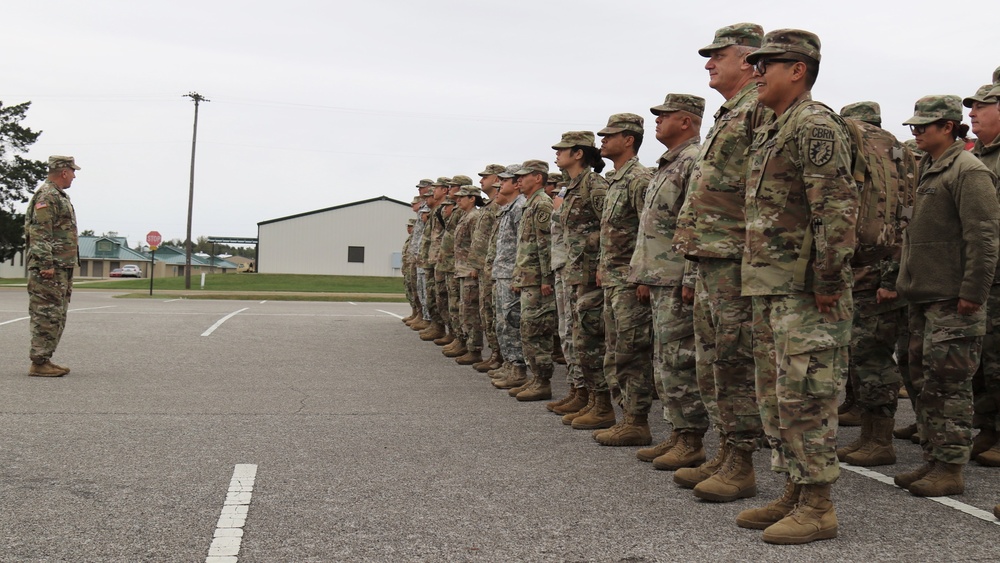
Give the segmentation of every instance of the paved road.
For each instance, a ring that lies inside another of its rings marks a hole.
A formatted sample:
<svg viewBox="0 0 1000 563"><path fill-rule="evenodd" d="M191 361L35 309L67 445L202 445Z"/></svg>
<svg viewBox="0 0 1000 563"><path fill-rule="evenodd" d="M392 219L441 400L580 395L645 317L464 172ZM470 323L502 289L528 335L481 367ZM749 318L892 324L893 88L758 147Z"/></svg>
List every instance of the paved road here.
<svg viewBox="0 0 1000 563"><path fill-rule="evenodd" d="M723 505L701 502L672 484L671 475L634 460L634 448L602 448L585 432L569 430L539 404L520 404L488 385L486 377L456 365L397 321L408 312L405 304L113 299L113 293L81 291L75 295L64 340L55 359L74 370L60 379L27 378L27 301L23 288L0 292L0 561L206 561L236 465L257 465L238 560L245 562L366 561L1000 561L1000 526L846 470L835 488L841 538L799 547L768 546L760 541L760 532L736 528L736 512L780 494L781 482L767 470L765 452L755 458L762 497ZM967 469L968 493L955 499L968 506L989 511L1000 499L1000 472L972 465ZM917 447L898 442L901 463L878 471L889 476L920 464ZM913 420L909 406L901 404L901 423ZM657 420L654 433L665 438L666 426ZM843 439L853 439L857 429L844 429Z"/></svg>

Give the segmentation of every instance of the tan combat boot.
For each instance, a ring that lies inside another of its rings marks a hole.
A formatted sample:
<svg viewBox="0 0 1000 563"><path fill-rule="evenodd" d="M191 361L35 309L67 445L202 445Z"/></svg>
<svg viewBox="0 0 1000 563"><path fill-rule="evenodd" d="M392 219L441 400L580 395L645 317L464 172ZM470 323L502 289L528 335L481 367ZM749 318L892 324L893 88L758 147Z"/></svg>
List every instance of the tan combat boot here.
<svg viewBox="0 0 1000 563"><path fill-rule="evenodd" d="M441 350L442 354L447 356L451 352L458 347L461 343L457 340L453 340L453 341L443 346Z"/></svg>
<svg viewBox="0 0 1000 563"><path fill-rule="evenodd" d="M509 389L508 390L508 395L515 398L517 394L526 389L527 389L535 384L538 376L533 375L522 384Z"/></svg>
<svg viewBox="0 0 1000 563"><path fill-rule="evenodd" d="M585 387L575 389L576 393L571 400L553 409L553 412L559 415L566 415L578 412L582 409L587 406L591 395L589 389Z"/></svg>
<svg viewBox="0 0 1000 563"><path fill-rule="evenodd" d="M464 342L456 339L458 343L451 348L447 354L444 354L446 357L455 358L459 357L467 353L468 350Z"/></svg>
<svg viewBox="0 0 1000 563"><path fill-rule="evenodd" d="M603 433L598 437L598 441L601 445L614 447L629 446L643 446L651 444L652 440L647 414L639 414L629 415L624 415L625 423L610 431Z"/></svg>
<svg viewBox="0 0 1000 563"><path fill-rule="evenodd" d="M839 461L845 461L845 456L858 450L871 439L871 427L872 417L867 411L862 414L861 423L861 432L858 438L846 446L837 448L836 453Z"/></svg>
<svg viewBox="0 0 1000 563"><path fill-rule="evenodd" d="M29 376L42 377L61 377L67 374L70 370L57 366L50 361L46 360L43 364L39 364L32 362L29 369Z"/></svg>
<svg viewBox="0 0 1000 563"><path fill-rule="evenodd" d="M912 484L921 479L931 472L934 467L935 463L934 461L927 461L923 466L911 471L898 474L894 477L894 483L901 488L908 489Z"/></svg>
<svg viewBox="0 0 1000 563"><path fill-rule="evenodd" d="M525 365L518 365L512 364L509 372L507 376L501 379L495 380L491 383L498 389L509 389L523 385L527 383L528 379Z"/></svg>
<svg viewBox="0 0 1000 563"><path fill-rule="evenodd" d="M481 351L467 350L465 354L462 355L455 358L455 362L460 365L472 365L482 361Z"/></svg>
<svg viewBox="0 0 1000 563"><path fill-rule="evenodd" d="M447 333L438 338L433 340L434 344L441 346L445 346L452 343L455 339L454 333L448 332Z"/></svg>
<svg viewBox="0 0 1000 563"><path fill-rule="evenodd" d="M430 326L430 322L421 318L416 320L409 325L411 329L418 332L422 331L426 329Z"/></svg>
<svg viewBox="0 0 1000 563"><path fill-rule="evenodd" d="M574 400L579 390L575 387L570 387L566 395L560 399L555 401L550 402L545 405L546 410L551 412L555 412L554 409L570 402Z"/></svg>
<svg viewBox="0 0 1000 563"><path fill-rule="evenodd" d="M847 411L842 414L839 414L839 426L849 427L861 425L862 416L865 411L861 406L855 403Z"/></svg>
<svg viewBox="0 0 1000 563"><path fill-rule="evenodd" d="M505 377L510 373L511 365L509 362L504 362L499 368L490 370L487 374L492 380L501 379Z"/></svg>
<svg viewBox="0 0 1000 563"><path fill-rule="evenodd" d="M491 365L495 363L500 364L500 357L499 352L493 351L490 356L475 364L473 364L473 369L481 373L486 373L492 369Z"/></svg>
<svg viewBox="0 0 1000 563"><path fill-rule="evenodd" d="M729 457L717 471L707 479L697 484L694 488L695 497L714 502L730 502L742 498L749 498L757 495L757 489L751 449L745 449L735 446L730 446Z"/></svg>
<svg viewBox="0 0 1000 563"><path fill-rule="evenodd" d="M837 538L838 524L835 510L830 497L831 485L802 484L798 503L789 515L764 530L763 540L768 543L784 545L804 544L819 540Z"/></svg>
<svg viewBox="0 0 1000 563"><path fill-rule="evenodd" d="M686 431L681 433L675 445L668 451L653 460L653 465L655 469L675 471L682 468L696 467L705 461L707 456L703 444L703 435L699 433Z"/></svg>
<svg viewBox="0 0 1000 563"><path fill-rule="evenodd" d="M407 324L413 320L417 317L417 311L416 307L411 306L411 314L408 316L400 320L405 324Z"/></svg>
<svg viewBox="0 0 1000 563"><path fill-rule="evenodd" d="M1000 519L1000 504L999 504L997 505L996 505L993 512L995 517L998 519Z"/></svg>
<svg viewBox="0 0 1000 563"><path fill-rule="evenodd" d="M49 363L56 368L62 370L68 375L71 371L70 368L54 363L49 360Z"/></svg>
<svg viewBox="0 0 1000 563"><path fill-rule="evenodd" d="M905 440L909 440L912 436L916 435L918 431L917 425L918 424L914 423L907 426L897 429L893 431L893 436L898 439Z"/></svg>
<svg viewBox="0 0 1000 563"><path fill-rule="evenodd" d="M551 379L551 374L539 376L535 379L534 384L528 387L515 395L516 399L521 402L538 401L551 399L552 395L550 379Z"/></svg>
<svg viewBox="0 0 1000 563"><path fill-rule="evenodd" d="M998 442L999 437L995 429L991 428L982 428L972 442L971 458L975 459L980 454L994 447Z"/></svg>
<svg viewBox="0 0 1000 563"><path fill-rule="evenodd" d="M588 388L589 394L587 404L578 411L564 414L561 420L564 425L571 425L576 418L586 415L596 404L596 397L597 393Z"/></svg>
<svg viewBox="0 0 1000 563"><path fill-rule="evenodd" d="M668 452L676 443L680 435L680 431L674 430L667 440L646 448L640 448L636 453L637 459L644 462L650 462Z"/></svg>
<svg viewBox="0 0 1000 563"><path fill-rule="evenodd" d="M763 530L784 518L792 512L800 497L801 487L793 482L789 475L786 479L785 489L782 496L763 507L747 509L740 512L736 520L738 527Z"/></svg>
<svg viewBox="0 0 1000 563"><path fill-rule="evenodd" d="M615 425L616 417L614 409L611 403L611 391L605 390L606 391L593 393L595 399L594 404L586 413L576 417L571 420L571 424L572 428L582 430L590 429L609 428Z"/></svg>
<svg viewBox="0 0 1000 563"><path fill-rule="evenodd" d="M674 475L674 482L682 487L692 489L699 483L707 479L719 469L727 457L730 447L724 435L720 437L720 445L715 456L710 460L694 468L681 468L677 470Z"/></svg>
<svg viewBox="0 0 1000 563"><path fill-rule="evenodd" d="M445 331L444 326L439 323L433 322L428 328L421 331L420 336L421 340L426 341L432 341L445 336Z"/></svg>
<svg viewBox="0 0 1000 563"><path fill-rule="evenodd" d="M965 488L963 474L964 464L957 464L935 461L933 469L922 478L912 483L908 488L912 495L924 497L935 497L962 494Z"/></svg>
<svg viewBox="0 0 1000 563"><path fill-rule="evenodd" d="M1000 444L996 444L990 449L978 455L975 459L981 465L989 467L1000 467Z"/></svg>
<svg viewBox="0 0 1000 563"><path fill-rule="evenodd" d="M841 460L854 465L864 467L887 465L896 463L896 454L892 441L892 435L894 424L894 418L885 416L880 413L866 413L869 430L868 440L857 449L845 455ZM838 459L841 452L838 450Z"/></svg>

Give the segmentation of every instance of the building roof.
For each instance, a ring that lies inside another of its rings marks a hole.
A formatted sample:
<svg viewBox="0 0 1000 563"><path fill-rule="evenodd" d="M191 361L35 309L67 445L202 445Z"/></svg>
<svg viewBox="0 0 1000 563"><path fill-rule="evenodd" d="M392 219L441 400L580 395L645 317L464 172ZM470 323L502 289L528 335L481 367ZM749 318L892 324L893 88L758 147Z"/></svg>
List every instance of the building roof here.
<svg viewBox="0 0 1000 563"><path fill-rule="evenodd" d="M155 255L156 262L172 265L186 265L186 256L184 250L168 245L164 245L157 248ZM237 264L221 258L217 257L213 260L211 256L200 256L192 253L191 262L192 266L201 266L231 269L237 268ZM146 261L150 260L147 254Z"/></svg>
<svg viewBox="0 0 1000 563"><path fill-rule="evenodd" d="M149 257L140 252L129 249L127 245L127 240L123 237L85 236L79 236L79 251L81 259L130 261L149 262Z"/></svg>
<svg viewBox="0 0 1000 563"><path fill-rule="evenodd" d="M257 223L258 226L287 220L330 211L381 201L386 201L398 204L407 208L412 206L407 203L384 196L379 197L321 209L273 219L262 221Z"/></svg>

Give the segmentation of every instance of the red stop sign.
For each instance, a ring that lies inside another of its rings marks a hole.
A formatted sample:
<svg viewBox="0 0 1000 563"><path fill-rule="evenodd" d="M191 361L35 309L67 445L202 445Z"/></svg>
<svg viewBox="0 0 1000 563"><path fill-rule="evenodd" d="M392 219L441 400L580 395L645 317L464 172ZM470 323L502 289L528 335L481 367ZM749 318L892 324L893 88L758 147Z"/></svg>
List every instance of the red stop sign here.
<svg viewBox="0 0 1000 563"><path fill-rule="evenodd" d="M150 231L146 236L146 241L149 246L160 246L162 241L162 237L159 232L155 231Z"/></svg>

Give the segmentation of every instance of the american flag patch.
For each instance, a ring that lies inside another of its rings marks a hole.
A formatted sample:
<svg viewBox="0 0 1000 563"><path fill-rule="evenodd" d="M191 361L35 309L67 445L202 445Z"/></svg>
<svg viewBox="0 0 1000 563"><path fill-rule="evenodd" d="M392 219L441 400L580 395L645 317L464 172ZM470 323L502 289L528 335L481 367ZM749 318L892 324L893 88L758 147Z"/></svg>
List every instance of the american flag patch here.
<svg viewBox="0 0 1000 563"><path fill-rule="evenodd" d="M36 209L40 209L48 207L48 204L45 202L44 201L36 203L35 208Z"/></svg>

